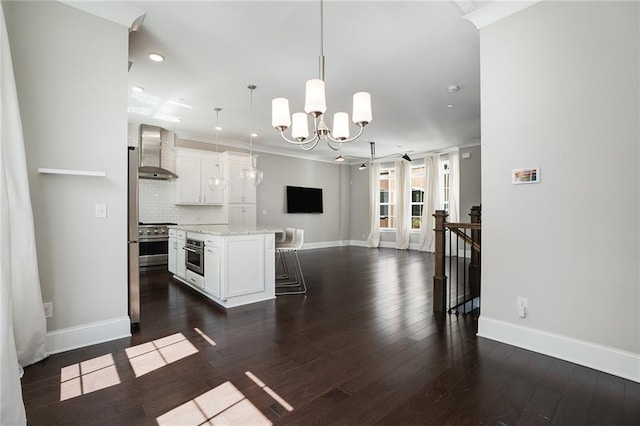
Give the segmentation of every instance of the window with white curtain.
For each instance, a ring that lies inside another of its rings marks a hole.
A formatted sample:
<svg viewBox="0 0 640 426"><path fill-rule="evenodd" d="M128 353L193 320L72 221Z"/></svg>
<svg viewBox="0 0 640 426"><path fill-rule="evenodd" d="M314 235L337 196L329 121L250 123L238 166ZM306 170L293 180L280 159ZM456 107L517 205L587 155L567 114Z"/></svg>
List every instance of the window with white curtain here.
<svg viewBox="0 0 640 426"><path fill-rule="evenodd" d="M442 180L443 188L442 186L443 194L443 208L448 214L449 210L450 186L449 159L441 161L442 167L441 171L442 175Z"/></svg>
<svg viewBox="0 0 640 426"><path fill-rule="evenodd" d="M421 226L424 203L425 190L426 186L425 169L425 165L411 166L411 229L415 231L420 230Z"/></svg>
<svg viewBox="0 0 640 426"><path fill-rule="evenodd" d="M380 229L396 229L396 175L395 168L380 168Z"/></svg>
<svg viewBox="0 0 640 426"><path fill-rule="evenodd" d="M379 176L380 188L380 229L387 230L396 230L397 221L397 212L396 175L396 171L394 167L381 167ZM426 179L426 166L423 164L411 166L411 203L410 201L411 227L412 232L421 230L422 226L424 204L427 184ZM440 186L442 198L443 208L446 212L449 212L450 187L450 168L448 159L443 159L440 163Z"/></svg>

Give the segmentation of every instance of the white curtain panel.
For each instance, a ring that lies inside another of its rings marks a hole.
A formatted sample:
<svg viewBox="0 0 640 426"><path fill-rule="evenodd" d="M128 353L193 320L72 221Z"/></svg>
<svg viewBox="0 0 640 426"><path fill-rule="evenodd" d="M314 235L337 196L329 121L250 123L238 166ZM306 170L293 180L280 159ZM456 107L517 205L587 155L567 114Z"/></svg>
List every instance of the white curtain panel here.
<svg viewBox="0 0 640 426"><path fill-rule="evenodd" d="M435 252L435 219L433 215L438 204L438 200L439 176L438 169L440 162L438 157L429 156L424 159L425 165L425 184L424 205L422 215L419 248L420 251Z"/></svg>
<svg viewBox="0 0 640 426"><path fill-rule="evenodd" d="M458 148L456 148L450 152L448 156L449 162L449 177L450 181L449 196L449 213L448 222L460 222L460 214L459 207L460 209L459 196L460 192L459 165L459 153Z"/></svg>
<svg viewBox="0 0 640 426"><path fill-rule="evenodd" d="M0 356L1 360L0 395L0 424L25 424L26 420L20 385L21 367L36 362L48 356L45 349L46 325L44 316L37 263L33 217L29 191L23 135L6 25L3 11L0 6L0 168L0 255L1 259L0 284L2 299L0 303Z"/></svg>
<svg viewBox="0 0 640 426"><path fill-rule="evenodd" d="M370 233L367 240L368 247L375 248L379 247L380 241L380 216L379 212L380 196L380 186L379 182L380 176L380 167L379 163L371 162L369 169L369 184L370 192L369 196L370 204Z"/></svg>
<svg viewBox="0 0 640 426"><path fill-rule="evenodd" d="M395 161L396 177L396 248L402 250L408 249L410 244L411 218L411 167L408 162L400 160L401 161Z"/></svg>

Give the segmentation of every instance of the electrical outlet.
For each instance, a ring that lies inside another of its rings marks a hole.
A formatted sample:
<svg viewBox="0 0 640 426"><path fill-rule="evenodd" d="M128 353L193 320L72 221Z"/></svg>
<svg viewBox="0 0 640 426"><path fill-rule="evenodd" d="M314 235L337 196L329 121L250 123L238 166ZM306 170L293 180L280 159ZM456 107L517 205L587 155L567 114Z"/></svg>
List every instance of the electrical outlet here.
<svg viewBox="0 0 640 426"><path fill-rule="evenodd" d="M45 318L49 318L53 317L53 306L52 302L46 302L42 304L44 309Z"/></svg>
<svg viewBox="0 0 640 426"><path fill-rule="evenodd" d="M527 316L528 312L528 299L526 298L518 297L517 300L517 310L519 317L524 318Z"/></svg>

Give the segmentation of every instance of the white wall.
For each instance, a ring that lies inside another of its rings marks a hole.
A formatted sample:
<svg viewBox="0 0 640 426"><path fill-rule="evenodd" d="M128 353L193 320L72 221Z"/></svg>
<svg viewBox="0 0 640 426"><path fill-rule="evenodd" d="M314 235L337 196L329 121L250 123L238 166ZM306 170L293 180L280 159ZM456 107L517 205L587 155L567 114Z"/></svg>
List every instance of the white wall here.
<svg viewBox="0 0 640 426"><path fill-rule="evenodd" d="M481 335L536 350L640 381L639 250L639 92L640 13L636 2L542 2L481 30L482 122L482 199L483 203L482 312L478 331ZM511 185L511 168L541 166L541 184ZM517 296L528 297L529 313L525 320L516 315Z"/></svg>
<svg viewBox="0 0 640 426"><path fill-rule="evenodd" d="M476 146L462 148L459 150L460 196L460 222L470 222L470 218L469 214L472 206L481 205L481 147L478 145ZM463 158L464 154L468 154L470 158Z"/></svg>
<svg viewBox="0 0 640 426"><path fill-rule="evenodd" d="M257 224L264 226L289 227L305 229L305 246L313 242L317 246L339 244L344 235L348 235L348 223L341 222L341 218L348 217L349 206L341 203L348 191L346 180L340 176L348 172L348 166L269 154L259 154L257 161L257 166L264 174L263 182L257 187ZM286 185L319 188L323 189L323 214L286 214Z"/></svg>
<svg viewBox="0 0 640 426"><path fill-rule="evenodd" d="M46 322L49 335L55 334L58 342L68 336L62 345L73 345L118 337L130 333L127 313L127 149L127 68L128 32L126 28L92 16L57 2L3 2L9 34L24 132L31 194L34 213L39 270L44 301L53 301L54 316ZM38 174L37 167L105 171L106 177L63 176ZM107 219L97 219L94 215L96 203L107 203ZM95 325L82 343L73 339L83 333L75 327Z"/></svg>

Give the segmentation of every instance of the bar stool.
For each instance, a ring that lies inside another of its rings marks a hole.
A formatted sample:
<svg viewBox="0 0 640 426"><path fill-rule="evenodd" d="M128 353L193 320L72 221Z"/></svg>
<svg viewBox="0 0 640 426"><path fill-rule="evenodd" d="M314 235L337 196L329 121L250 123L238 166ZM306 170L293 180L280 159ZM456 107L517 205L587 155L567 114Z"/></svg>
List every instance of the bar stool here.
<svg viewBox="0 0 640 426"><path fill-rule="evenodd" d="M280 253L283 264L286 269L286 276L276 277L276 288L275 295L282 295L306 294L307 289L297 251L302 248L304 241L304 229L296 229L292 243L286 244L282 243L276 245L276 251ZM291 268L287 263L291 261L294 262ZM294 271L290 276L289 270Z"/></svg>
<svg viewBox="0 0 640 426"><path fill-rule="evenodd" d="M275 264L277 270L279 262L281 264L283 273L280 275L276 275L276 278L288 278L288 269L281 251L277 250L281 247L290 245L293 241L295 236L296 230L295 228L289 228L286 228L284 232L281 232L275 235Z"/></svg>

